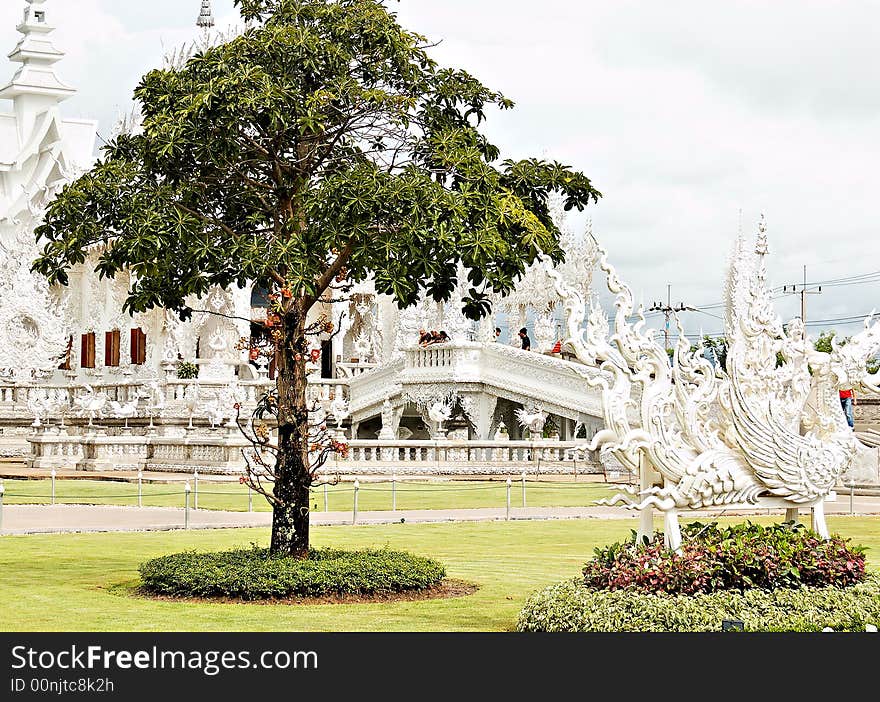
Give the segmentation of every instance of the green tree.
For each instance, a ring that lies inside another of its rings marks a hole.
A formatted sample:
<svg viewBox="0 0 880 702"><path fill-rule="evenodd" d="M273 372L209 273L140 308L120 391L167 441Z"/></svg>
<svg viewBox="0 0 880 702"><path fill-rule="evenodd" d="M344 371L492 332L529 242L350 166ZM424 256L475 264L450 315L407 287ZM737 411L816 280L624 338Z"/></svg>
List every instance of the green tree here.
<svg viewBox="0 0 880 702"><path fill-rule="evenodd" d="M713 365L717 365L722 370L726 370L726 365L728 350L728 343L726 337L722 336L714 337L708 335L704 335L701 341L702 346L704 350L704 356L713 361ZM693 344L690 349L693 354L699 349L699 345Z"/></svg>
<svg viewBox="0 0 880 702"><path fill-rule="evenodd" d="M264 431L259 441L272 450L274 487L264 493L273 505L272 552L304 557L308 554L308 491L316 475L310 452L310 411L306 398L307 336L322 330L308 321L314 307L341 294L346 285L373 276L378 292L389 294L404 308L426 294L437 301L450 299L462 264L469 285L463 311L473 319L489 312L489 292L507 292L541 250L558 262L563 256L548 208L550 192L562 193L566 209L582 209L601 196L586 176L562 164L535 159L505 160L480 129L490 110L512 108L514 103L465 72L441 67L429 57L427 39L400 26L381 0L234 0L248 27L240 36L194 56L181 68L149 71L134 92L144 114L143 133L116 138L93 169L68 186L51 205L37 235L47 242L33 269L64 285L69 267L83 262L90 247L105 244L96 269L107 278L127 269L133 277L125 308L138 312L158 305L189 315L185 297L205 294L211 287L254 284L270 289L276 302L271 330L278 350L276 390L260 407L277 425L277 446Z"/></svg>
<svg viewBox="0 0 880 702"><path fill-rule="evenodd" d="M833 349L832 343L836 336L836 330L821 332L814 344L815 350L826 353L831 353ZM843 341L838 340L839 345L845 345L849 339L844 339Z"/></svg>

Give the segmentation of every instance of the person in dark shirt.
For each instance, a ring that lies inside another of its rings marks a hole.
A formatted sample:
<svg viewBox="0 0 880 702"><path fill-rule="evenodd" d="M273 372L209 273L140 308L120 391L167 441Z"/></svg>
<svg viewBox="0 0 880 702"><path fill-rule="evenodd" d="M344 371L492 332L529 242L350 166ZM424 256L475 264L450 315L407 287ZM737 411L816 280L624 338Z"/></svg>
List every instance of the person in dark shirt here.
<svg viewBox="0 0 880 702"><path fill-rule="evenodd" d="M519 330L518 336L520 337L522 344L522 350L530 351L531 343L527 331L525 327Z"/></svg>
<svg viewBox="0 0 880 702"><path fill-rule="evenodd" d="M425 346L431 343L431 335L424 329L420 329L419 332L419 342L418 342L420 346Z"/></svg>
<svg viewBox="0 0 880 702"><path fill-rule="evenodd" d="M448 335L446 331L440 330L437 343L446 343L451 341L451 339Z"/></svg>

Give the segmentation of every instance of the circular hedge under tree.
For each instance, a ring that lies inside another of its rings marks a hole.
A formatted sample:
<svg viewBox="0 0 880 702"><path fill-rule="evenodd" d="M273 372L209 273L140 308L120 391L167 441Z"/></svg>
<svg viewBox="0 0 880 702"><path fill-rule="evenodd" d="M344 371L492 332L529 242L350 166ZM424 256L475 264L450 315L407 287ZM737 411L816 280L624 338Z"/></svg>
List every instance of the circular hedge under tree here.
<svg viewBox="0 0 880 702"><path fill-rule="evenodd" d="M213 553L185 552L161 557L142 563L139 569L145 590L153 594L176 597L231 598L250 601L307 597L362 595L380 595L427 590L440 584L446 575L444 565L432 559L386 549L350 551L326 549L311 549L307 559L273 555L268 549L252 548Z"/></svg>

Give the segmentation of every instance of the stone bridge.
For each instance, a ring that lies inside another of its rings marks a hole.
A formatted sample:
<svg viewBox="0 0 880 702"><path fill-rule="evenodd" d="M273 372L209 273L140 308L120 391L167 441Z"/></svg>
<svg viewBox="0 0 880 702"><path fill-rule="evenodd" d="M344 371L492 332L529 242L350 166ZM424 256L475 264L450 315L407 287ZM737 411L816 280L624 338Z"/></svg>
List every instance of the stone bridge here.
<svg viewBox="0 0 880 702"><path fill-rule="evenodd" d="M523 438L514 412L519 408L539 409L551 416L562 440L575 438L577 425L584 425L588 437L603 425L600 392L589 385L583 375L594 377L602 371L554 356L522 350L497 343L461 342L404 349L401 356L391 362L352 379L350 383L350 407L354 436L360 438L375 438L369 435L380 428L386 438L397 438L401 426L413 427L412 419L420 419L430 427L425 408L435 401L454 399L459 410L459 438L490 440L503 420L511 439ZM368 423L373 428L366 433L359 429Z"/></svg>

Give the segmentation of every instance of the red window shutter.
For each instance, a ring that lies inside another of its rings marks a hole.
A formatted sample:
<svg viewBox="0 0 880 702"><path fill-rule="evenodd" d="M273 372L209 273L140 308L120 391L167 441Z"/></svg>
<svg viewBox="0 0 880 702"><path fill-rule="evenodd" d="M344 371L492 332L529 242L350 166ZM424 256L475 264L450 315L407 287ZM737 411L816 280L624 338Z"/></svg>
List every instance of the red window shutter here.
<svg viewBox="0 0 880 702"><path fill-rule="evenodd" d="M139 328L131 329L130 338L131 359L133 364L140 365L146 363L146 334Z"/></svg>
<svg viewBox="0 0 880 702"><path fill-rule="evenodd" d="M113 366L113 356L112 352L113 338L112 332L105 332L105 359L104 364L108 367Z"/></svg>
<svg viewBox="0 0 880 702"><path fill-rule="evenodd" d="M95 368L95 332L91 332L82 335L81 340L81 368Z"/></svg>
<svg viewBox="0 0 880 702"><path fill-rule="evenodd" d="M116 367L120 365L120 333L118 329L105 333L105 366L110 367Z"/></svg>

